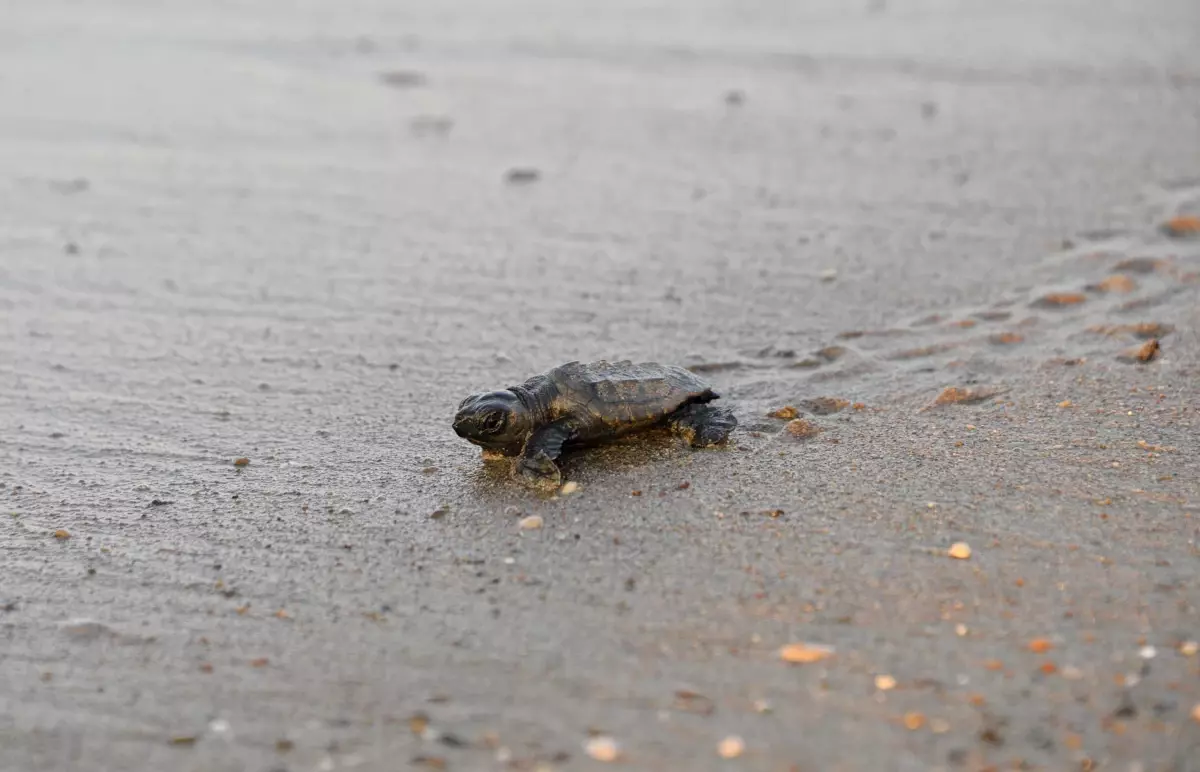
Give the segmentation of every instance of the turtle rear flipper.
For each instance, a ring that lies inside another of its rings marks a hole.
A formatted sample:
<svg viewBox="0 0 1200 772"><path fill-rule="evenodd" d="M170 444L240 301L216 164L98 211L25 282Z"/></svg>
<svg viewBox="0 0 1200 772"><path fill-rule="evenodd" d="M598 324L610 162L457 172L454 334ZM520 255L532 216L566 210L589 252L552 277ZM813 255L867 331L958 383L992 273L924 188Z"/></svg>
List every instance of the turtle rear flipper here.
<svg viewBox="0 0 1200 772"><path fill-rule="evenodd" d="M730 408L698 403L693 403L685 406L671 415L669 420L673 430L687 439L690 445L695 448L704 448L720 444L726 441L729 435L737 426L736 418Z"/></svg>

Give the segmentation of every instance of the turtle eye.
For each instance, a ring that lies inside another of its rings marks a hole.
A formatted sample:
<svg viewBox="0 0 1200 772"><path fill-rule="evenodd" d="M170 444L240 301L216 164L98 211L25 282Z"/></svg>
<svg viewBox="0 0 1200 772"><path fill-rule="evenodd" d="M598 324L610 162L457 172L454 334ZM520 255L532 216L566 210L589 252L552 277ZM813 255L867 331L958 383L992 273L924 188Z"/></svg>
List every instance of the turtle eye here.
<svg viewBox="0 0 1200 772"><path fill-rule="evenodd" d="M483 425L484 430L490 433L496 432L503 428L505 421L505 414L501 412L492 412L485 419Z"/></svg>

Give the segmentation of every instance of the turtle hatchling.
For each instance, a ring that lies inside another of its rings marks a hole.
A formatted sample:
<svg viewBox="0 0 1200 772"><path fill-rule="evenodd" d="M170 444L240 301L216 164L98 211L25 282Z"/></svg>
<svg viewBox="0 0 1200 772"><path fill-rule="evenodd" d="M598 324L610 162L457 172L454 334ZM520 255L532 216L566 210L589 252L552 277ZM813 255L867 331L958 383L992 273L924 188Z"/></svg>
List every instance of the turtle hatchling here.
<svg viewBox="0 0 1200 772"><path fill-rule="evenodd" d="M707 382L682 367L661 364L599 361L590 363L571 362L533 377L518 386L468 396L460 405L453 424L456 434L482 448L484 457L516 457L514 476L535 487L557 486L562 478L556 462L566 450L601 443L628 433L667 426L686 438L692 447L700 448L723 444L738 423L730 409L709 404L720 397Z"/></svg>

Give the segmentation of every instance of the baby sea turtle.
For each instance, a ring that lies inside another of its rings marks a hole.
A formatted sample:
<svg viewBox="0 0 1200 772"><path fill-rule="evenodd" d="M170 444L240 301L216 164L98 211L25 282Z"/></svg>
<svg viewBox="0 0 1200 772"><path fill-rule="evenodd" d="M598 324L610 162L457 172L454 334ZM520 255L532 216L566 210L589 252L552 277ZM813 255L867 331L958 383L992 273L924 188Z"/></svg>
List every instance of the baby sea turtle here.
<svg viewBox="0 0 1200 772"><path fill-rule="evenodd" d="M684 368L662 364L600 361L589 363L570 362L507 389L471 395L460 404L453 426L458 435L483 448L484 457L517 457L515 476L534 486L557 486L562 480L556 461L565 450L606 441L636 431L665 426L683 435L694 448L707 447L723 443L738 423L730 409L707 404L720 397L704 380Z"/></svg>

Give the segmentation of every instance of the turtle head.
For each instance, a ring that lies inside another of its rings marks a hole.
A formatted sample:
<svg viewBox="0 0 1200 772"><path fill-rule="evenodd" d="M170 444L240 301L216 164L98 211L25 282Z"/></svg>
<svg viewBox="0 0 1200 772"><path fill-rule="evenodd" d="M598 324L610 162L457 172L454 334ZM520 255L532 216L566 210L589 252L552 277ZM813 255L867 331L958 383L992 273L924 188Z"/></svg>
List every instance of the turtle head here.
<svg viewBox="0 0 1200 772"><path fill-rule="evenodd" d="M529 411L513 392L505 390L473 395L465 399L460 405L453 424L455 432L461 437L488 450L496 451L509 455L519 455L532 427L532 417Z"/></svg>

